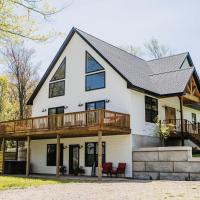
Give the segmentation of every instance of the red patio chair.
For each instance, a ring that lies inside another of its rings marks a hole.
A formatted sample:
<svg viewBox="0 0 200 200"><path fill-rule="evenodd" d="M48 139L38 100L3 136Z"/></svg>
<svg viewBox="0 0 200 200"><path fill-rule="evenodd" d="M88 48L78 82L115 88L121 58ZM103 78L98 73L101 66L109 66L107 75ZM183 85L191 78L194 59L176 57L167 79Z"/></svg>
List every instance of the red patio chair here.
<svg viewBox="0 0 200 200"><path fill-rule="evenodd" d="M123 174L125 178L125 175L126 163L119 163L117 168L112 170L111 172L111 176L114 175L117 177L119 174Z"/></svg>
<svg viewBox="0 0 200 200"><path fill-rule="evenodd" d="M111 175L112 167L112 163L110 162L106 162L108 163L103 163L102 166L102 174L107 174L107 177L110 173Z"/></svg>

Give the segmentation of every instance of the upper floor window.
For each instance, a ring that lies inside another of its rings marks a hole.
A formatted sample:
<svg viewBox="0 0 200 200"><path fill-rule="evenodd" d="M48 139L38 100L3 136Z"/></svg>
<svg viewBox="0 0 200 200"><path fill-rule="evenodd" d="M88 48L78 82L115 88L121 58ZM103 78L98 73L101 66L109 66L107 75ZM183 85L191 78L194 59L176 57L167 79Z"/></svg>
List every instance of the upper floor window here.
<svg viewBox="0 0 200 200"><path fill-rule="evenodd" d="M64 59L55 73L50 81L49 88L49 98L60 96L64 96L65 92L65 79L64 81L65 77L66 63L66 58L64 58Z"/></svg>
<svg viewBox="0 0 200 200"><path fill-rule="evenodd" d="M154 98L148 97L150 96L145 96L145 114L146 122L155 122L156 118L158 114L158 100Z"/></svg>
<svg viewBox="0 0 200 200"><path fill-rule="evenodd" d="M62 81L54 82L49 84L49 98L60 96L64 96L65 92L65 82L64 80Z"/></svg>
<svg viewBox="0 0 200 200"><path fill-rule="evenodd" d="M65 79L65 75L66 65L66 58L64 58L64 59L57 70L53 76L51 80L51 82L53 81L62 80L60 79Z"/></svg>
<svg viewBox="0 0 200 200"><path fill-rule="evenodd" d="M86 53L86 69L85 86L85 90L88 91L98 89L105 88L105 69L90 55L87 51Z"/></svg>
<svg viewBox="0 0 200 200"><path fill-rule="evenodd" d="M104 68L90 55L87 51L86 53L86 73L94 72L102 70L104 70Z"/></svg>

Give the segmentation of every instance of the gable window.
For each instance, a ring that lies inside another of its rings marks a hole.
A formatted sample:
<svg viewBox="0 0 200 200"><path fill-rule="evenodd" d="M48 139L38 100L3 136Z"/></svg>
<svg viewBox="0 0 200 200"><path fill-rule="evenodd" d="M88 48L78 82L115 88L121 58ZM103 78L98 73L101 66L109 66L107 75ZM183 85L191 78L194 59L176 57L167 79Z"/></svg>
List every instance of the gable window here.
<svg viewBox="0 0 200 200"><path fill-rule="evenodd" d="M58 145L54 144L47 144L47 166L56 166L56 146ZM64 165L63 164L63 144L60 144L60 166Z"/></svg>
<svg viewBox="0 0 200 200"><path fill-rule="evenodd" d="M66 58L64 58L64 59L55 73L52 78L49 85L49 98L61 96L64 96L65 94L65 82L64 78L65 79L66 63Z"/></svg>
<svg viewBox="0 0 200 200"><path fill-rule="evenodd" d="M102 70L104 70L104 68L90 55L87 51L86 53L86 73L94 72Z"/></svg>
<svg viewBox="0 0 200 200"><path fill-rule="evenodd" d="M49 97L52 98L50 97L64 96L65 92L65 81L63 80L64 81L54 82L49 84Z"/></svg>
<svg viewBox="0 0 200 200"><path fill-rule="evenodd" d="M86 66L85 89L87 91L94 90L98 89L105 88L105 69L90 55L87 51L86 53Z"/></svg>
<svg viewBox="0 0 200 200"><path fill-rule="evenodd" d="M148 97L150 96L145 96L145 114L146 122L155 122L156 118L158 114L158 100L154 98Z"/></svg>
<svg viewBox="0 0 200 200"><path fill-rule="evenodd" d="M90 143L85 143L85 166L88 167L92 167L95 162L95 166L98 166L98 143L96 142L88 142ZM105 163L105 142L102 142L102 163Z"/></svg>

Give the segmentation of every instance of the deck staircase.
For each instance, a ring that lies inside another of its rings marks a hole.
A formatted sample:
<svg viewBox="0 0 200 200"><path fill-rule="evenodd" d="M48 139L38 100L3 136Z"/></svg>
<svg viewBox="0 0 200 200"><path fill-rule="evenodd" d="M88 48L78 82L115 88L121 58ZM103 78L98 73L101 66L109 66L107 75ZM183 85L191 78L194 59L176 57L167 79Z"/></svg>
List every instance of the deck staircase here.
<svg viewBox="0 0 200 200"><path fill-rule="evenodd" d="M197 123L195 124L189 121L184 119L183 130L184 139L188 139L190 140L198 146L200 147L200 123ZM163 123L168 124L166 125L170 127L171 135L170 133L170 138L180 138L182 137L181 130L181 120L179 119L174 120L174 119L172 120L164 120Z"/></svg>

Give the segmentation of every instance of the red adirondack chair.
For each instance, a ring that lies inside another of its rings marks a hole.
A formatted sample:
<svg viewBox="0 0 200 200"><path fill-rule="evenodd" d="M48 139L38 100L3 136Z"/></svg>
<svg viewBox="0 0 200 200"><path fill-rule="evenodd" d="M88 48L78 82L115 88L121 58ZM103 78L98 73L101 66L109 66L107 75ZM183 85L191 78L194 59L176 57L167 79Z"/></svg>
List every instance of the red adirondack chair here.
<svg viewBox="0 0 200 200"><path fill-rule="evenodd" d="M125 175L126 163L119 163L117 168L112 170L111 172L111 176L114 175L117 177L119 174L123 174L125 178Z"/></svg>
<svg viewBox="0 0 200 200"><path fill-rule="evenodd" d="M107 174L107 177L110 173L111 175L112 167L112 163L110 162L106 162L108 163L103 163L102 166L102 174Z"/></svg>

